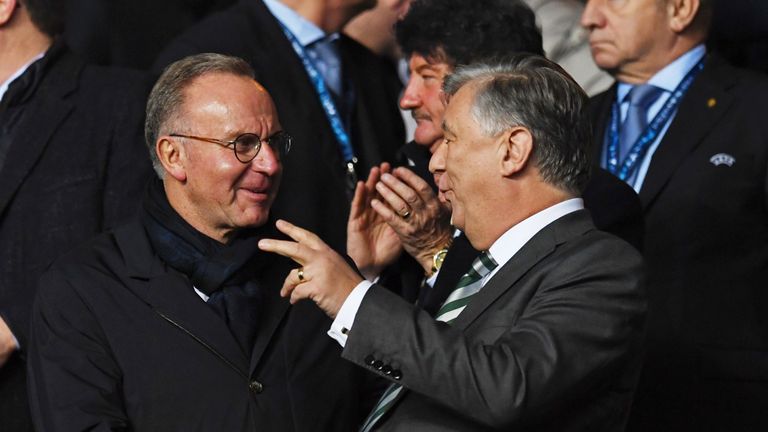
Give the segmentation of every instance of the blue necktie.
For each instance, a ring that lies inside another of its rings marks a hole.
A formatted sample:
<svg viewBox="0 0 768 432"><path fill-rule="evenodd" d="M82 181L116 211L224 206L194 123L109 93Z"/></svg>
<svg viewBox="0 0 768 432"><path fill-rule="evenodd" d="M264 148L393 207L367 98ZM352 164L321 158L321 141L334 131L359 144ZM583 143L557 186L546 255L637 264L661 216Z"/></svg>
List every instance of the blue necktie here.
<svg viewBox="0 0 768 432"><path fill-rule="evenodd" d="M331 92L338 97L342 94L342 71L340 57L335 38L332 40L330 35L311 43L307 47L307 51Z"/></svg>
<svg viewBox="0 0 768 432"><path fill-rule="evenodd" d="M648 124L647 112L649 107L655 102L664 90L650 84L641 84L633 87L626 97L629 101L629 106L626 118L621 127L619 139L619 160L623 161L647 126Z"/></svg>

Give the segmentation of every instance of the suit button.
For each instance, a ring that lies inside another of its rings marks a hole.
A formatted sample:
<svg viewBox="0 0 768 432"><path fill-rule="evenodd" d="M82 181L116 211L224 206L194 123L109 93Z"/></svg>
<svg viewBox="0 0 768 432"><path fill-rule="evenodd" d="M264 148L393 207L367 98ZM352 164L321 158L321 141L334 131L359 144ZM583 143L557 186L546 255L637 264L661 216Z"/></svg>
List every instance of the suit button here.
<svg viewBox="0 0 768 432"><path fill-rule="evenodd" d="M389 365L384 365L380 372L382 372L387 375L391 375L393 370Z"/></svg>
<svg viewBox="0 0 768 432"><path fill-rule="evenodd" d="M249 389L253 392L257 394L261 393L263 390L263 384L255 380L249 383Z"/></svg>
<svg viewBox="0 0 768 432"><path fill-rule="evenodd" d="M392 378L396 380L400 380L402 377L402 373L400 370L394 369L391 374Z"/></svg>
<svg viewBox="0 0 768 432"><path fill-rule="evenodd" d="M372 355L368 355L364 360L364 363L369 366L373 366L376 360L375 359Z"/></svg>
<svg viewBox="0 0 768 432"><path fill-rule="evenodd" d="M384 363L380 360L376 360L371 366L377 370L381 370L383 367Z"/></svg>

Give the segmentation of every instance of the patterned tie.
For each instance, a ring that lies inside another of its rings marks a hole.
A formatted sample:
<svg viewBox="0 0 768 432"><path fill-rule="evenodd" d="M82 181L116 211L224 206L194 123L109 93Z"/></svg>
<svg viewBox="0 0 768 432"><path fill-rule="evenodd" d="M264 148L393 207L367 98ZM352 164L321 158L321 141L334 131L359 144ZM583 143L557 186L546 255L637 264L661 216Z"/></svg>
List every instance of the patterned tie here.
<svg viewBox="0 0 768 432"><path fill-rule="evenodd" d="M340 57L336 41L329 36L327 36L312 43L307 47L307 51L331 92L338 97L342 94L342 73Z"/></svg>
<svg viewBox="0 0 768 432"><path fill-rule="evenodd" d="M633 87L625 97L629 99L629 106L626 118L622 125L619 140L620 151L618 160L623 161L647 126L648 125L647 114L648 109L658 98L663 93L663 89L657 87L650 84L641 84Z"/></svg>
<svg viewBox="0 0 768 432"><path fill-rule="evenodd" d="M469 303L473 295L480 291L484 277L488 275L498 265L489 253L485 250L474 261L469 271L462 276L453 292L449 296L438 311L436 320L450 324L454 321ZM404 386L397 384L391 384L385 391L361 427L360 432L369 432L388 410L394 406L404 392Z"/></svg>

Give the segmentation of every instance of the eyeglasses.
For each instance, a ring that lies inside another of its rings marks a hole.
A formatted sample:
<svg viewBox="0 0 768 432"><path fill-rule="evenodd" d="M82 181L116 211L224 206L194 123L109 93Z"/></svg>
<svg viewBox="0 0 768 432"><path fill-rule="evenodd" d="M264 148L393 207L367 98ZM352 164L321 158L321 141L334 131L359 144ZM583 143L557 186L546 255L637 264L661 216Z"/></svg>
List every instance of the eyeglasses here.
<svg viewBox="0 0 768 432"><path fill-rule="evenodd" d="M241 163L250 163L258 154L264 141L268 143L271 148L279 154L281 159L289 153L292 143L292 137L284 131L280 131L269 137L263 140L256 134L252 133L245 133L238 136L233 141L228 141L191 135L187 135L172 133L168 136L198 140L218 144L225 147L232 147L236 157Z"/></svg>

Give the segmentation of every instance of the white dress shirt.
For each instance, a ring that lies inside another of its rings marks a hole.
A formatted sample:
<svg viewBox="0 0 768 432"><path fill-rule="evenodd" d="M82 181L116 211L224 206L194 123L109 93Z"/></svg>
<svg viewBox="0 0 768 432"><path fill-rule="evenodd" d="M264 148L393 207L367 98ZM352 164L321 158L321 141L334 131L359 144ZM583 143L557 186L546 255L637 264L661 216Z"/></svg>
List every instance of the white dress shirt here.
<svg viewBox="0 0 768 432"><path fill-rule="evenodd" d="M31 64L40 59L44 56L45 52L41 52L20 68L8 77L9 78L0 84L0 102L12 82L23 74L28 69Z"/></svg>
<svg viewBox="0 0 768 432"><path fill-rule="evenodd" d="M664 90L657 100L648 108L647 117L650 122L662 108L676 88L687 74L706 54L706 47L702 44L695 47L653 75L647 83L655 86ZM635 191L639 193L647 173L652 158L671 123L676 116L677 110L675 110L660 131L655 140L651 145L637 168L636 173L628 181ZM617 90L617 100L622 102L620 106L621 120L622 124L626 118L629 106L629 100L625 97L634 86L626 83L619 83ZM606 139L603 144L603 149L600 166L606 168L607 139L610 125L606 125Z"/></svg>
<svg viewBox="0 0 768 432"><path fill-rule="evenodd" d="M505 232L493 243L489 249L490 254L499 265L482 280L483 287L533 236L556 220L568 214L584 208L583 200L579 198L573 198L554 205L535 214L520 222ZM328 335L334 339L343 347L346 343L348 331L352 328L355 318L364 297L373 284L368 281L363 281L353 289L343 304L329 330Z"/></svg>

